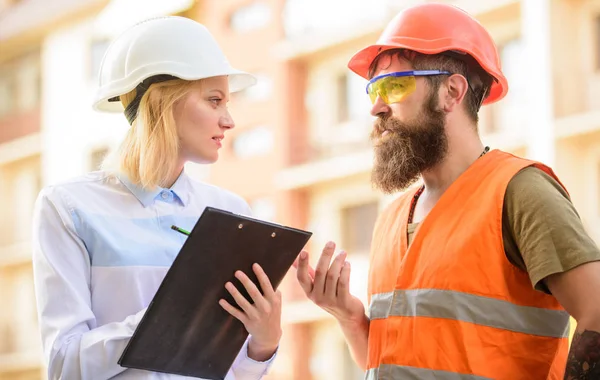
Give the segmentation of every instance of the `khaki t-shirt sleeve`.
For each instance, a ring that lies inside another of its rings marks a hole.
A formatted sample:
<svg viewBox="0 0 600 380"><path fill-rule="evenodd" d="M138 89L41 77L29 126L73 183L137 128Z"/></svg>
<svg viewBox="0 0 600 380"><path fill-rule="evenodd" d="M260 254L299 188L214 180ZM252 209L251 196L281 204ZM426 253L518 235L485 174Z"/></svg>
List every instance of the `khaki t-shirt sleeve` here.
<svg viewBox="0 0 600 380"><path fill-rule="evenodd" d="M567 271L584 263L600 260L600 249L585 230L581 220L568 195L557 181L545 172L535 167L528 167L516 174L508 185L504 200L503 215L503 239L505 243L505 250L509 260L519 267L525 266L534 287L538 290L550 293L543 280L550 275Z"/></svg>

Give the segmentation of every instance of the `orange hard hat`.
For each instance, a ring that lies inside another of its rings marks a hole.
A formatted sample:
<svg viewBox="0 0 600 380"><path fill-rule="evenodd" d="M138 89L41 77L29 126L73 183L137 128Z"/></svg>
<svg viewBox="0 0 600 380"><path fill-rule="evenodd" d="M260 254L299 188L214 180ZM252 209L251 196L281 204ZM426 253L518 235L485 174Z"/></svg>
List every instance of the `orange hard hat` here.
<svg viewBox="0 0 600 380"><path fill-rule="evenodd" d="M499 100L505 96L508 90L508 83L501 70L501 63L496 46L491 36L479 22L464 11L454 6L436 3L429 3L408 8L399 13L387 26L376 43L361 50L352 57L348 64L349 69L368 80L368 72L372 62L384 50L403 48L425 54L436 54L449 51L461 54L469 54L490 75L495 79L488 95L482 104L489 104Z"/></svg>

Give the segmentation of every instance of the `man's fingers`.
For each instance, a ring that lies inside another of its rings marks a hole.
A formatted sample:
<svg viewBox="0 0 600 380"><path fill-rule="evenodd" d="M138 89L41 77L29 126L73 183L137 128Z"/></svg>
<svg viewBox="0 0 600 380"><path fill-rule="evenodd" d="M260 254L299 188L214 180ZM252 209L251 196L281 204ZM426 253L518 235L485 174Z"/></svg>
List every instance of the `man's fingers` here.
<svg viewBox="0 0 600 380"><path fill-rule="evenodd" d="M351 268L350 263L346 261L343 264L338 282L337 289L337 295L343 303L348 301L350 296L350 278Z"/></svg>
<svg viewBox="0 0 600 380"><path fill-rule="evenodd" d="M299 269L300 262L303 261L306 263L308 273L312 281L313 280L314 281L315 274L315 270L310 266L309 261L309 256L308 252L303 250L298 256L295 261L294 260L293 266L295 269Z"/></svg>
<svg viewBox="0 0 600 380"><path fill-rule="evenodd" d="M302 251L299 256L297 260L298 263L297 268L297 278L302 288L307 295L310 295L313 289L313 279L314 277L309 274L312 270L308 263L308 252Z"/></svg>
<svg viewBox="0 0 600 380"><path fill-rule="evenodd" d="M327 274L332 257L335 250L335 243L329 241L325 246L320 257L315 269L314 284L314 293L318 295L319 294L323 294L325 289L325 283Z"/></svg>
<svg viewBox="0 0 600 380"><path fill-rule="evenodd" d="M341 271L345 261L346 256L347 256L345 252L341 252L341 253L337 255L327 273L325 288L325 296L329 299L335 299L337 292L338 280L340 277Z"/></svg>

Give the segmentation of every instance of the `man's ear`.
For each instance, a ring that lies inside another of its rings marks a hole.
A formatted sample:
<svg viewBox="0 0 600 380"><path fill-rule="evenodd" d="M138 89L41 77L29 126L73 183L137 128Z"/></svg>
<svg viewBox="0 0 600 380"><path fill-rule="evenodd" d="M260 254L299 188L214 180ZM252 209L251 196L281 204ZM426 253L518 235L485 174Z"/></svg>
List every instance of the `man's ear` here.
<svg viewBox="0 0 600 380"><path fill-rule="evenodd" d="M469 90L469 85L465 77L459 74L455 74L450 76L449 76L442 86L445 90L441 93L440 106L446 112L450 112L454 110L463 102L466 95Z"/></svg>

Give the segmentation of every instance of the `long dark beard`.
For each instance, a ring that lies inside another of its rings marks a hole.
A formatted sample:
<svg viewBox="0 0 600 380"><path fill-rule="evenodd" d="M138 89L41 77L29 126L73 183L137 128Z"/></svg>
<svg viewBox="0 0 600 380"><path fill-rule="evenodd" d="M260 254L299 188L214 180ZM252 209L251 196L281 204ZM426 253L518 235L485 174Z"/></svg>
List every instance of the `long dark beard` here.
<svg viewBox="0 0 600 380"><path fill-rule="evenodd" d="M437 108L437 101L432 95L425 105L422 113L414 121L402 122L391 116L377 119L371 134L371 139L374 143L375 160L371 178L372 183L375 187L388 194L404 190L417 181L421 173L440 163L446 156L448 149L448 141L445 129L445 113ZM390 131L385 137L381 138L381 134L386 130Z"/></svg>

